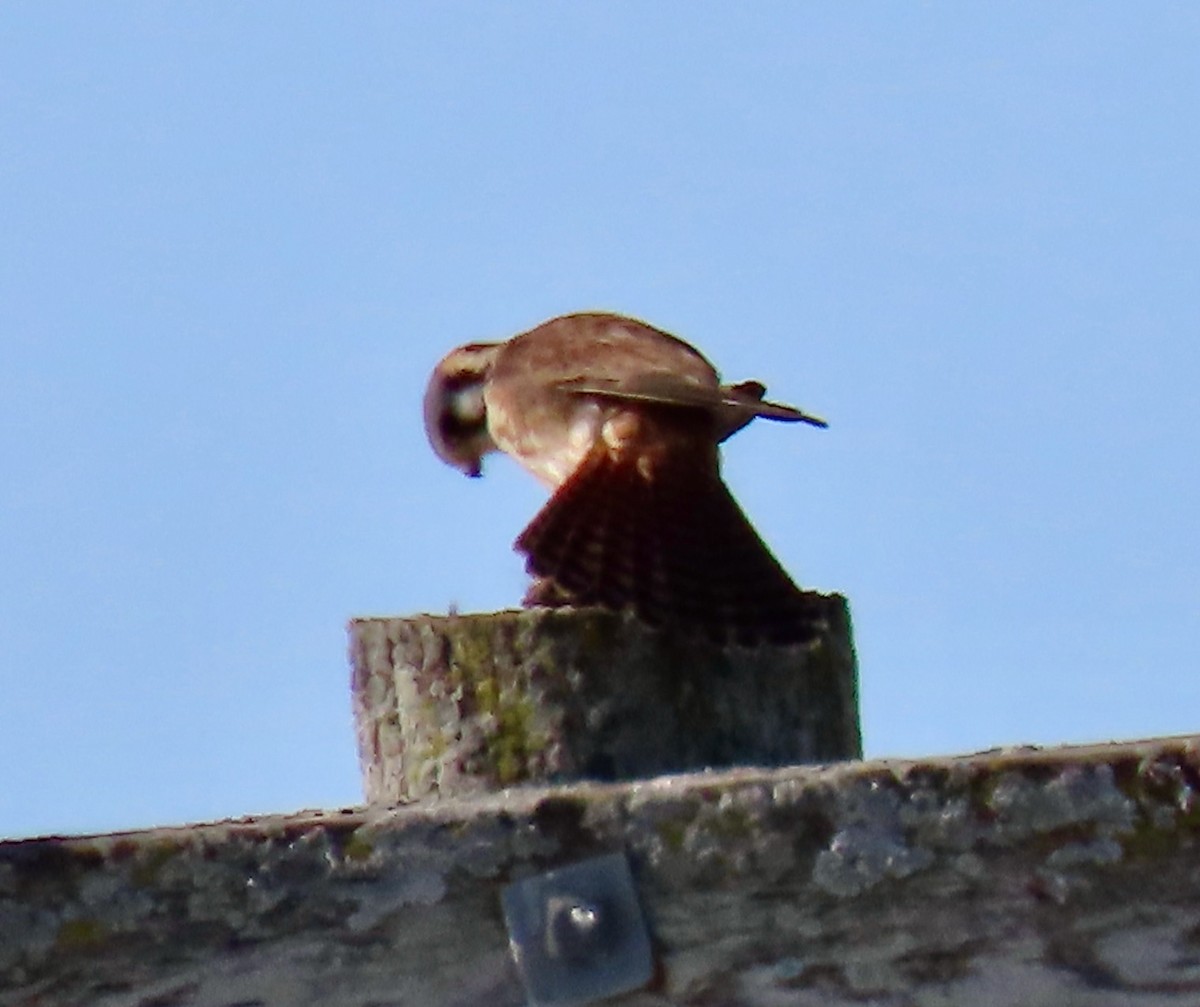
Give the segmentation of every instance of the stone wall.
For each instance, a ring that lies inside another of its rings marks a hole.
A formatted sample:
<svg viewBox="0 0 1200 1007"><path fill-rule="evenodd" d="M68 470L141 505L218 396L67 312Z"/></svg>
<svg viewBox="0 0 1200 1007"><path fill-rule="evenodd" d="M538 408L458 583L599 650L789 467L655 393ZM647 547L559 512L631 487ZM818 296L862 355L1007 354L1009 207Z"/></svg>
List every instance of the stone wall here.
<svg viewBox="0 0 1200 1007"><path fill-rule="evenodd" d="M297 815L105 836L40 839L0 844L0 1005L112 1007L356 1007L523 1004L526 996L511 954L500 895L507 883L613 851L627 856L650 941L653 969L645 985L606 1003L745 1007L960 1004L975 1007L1194 1007L1200 1000L1200 737L1090 747L992 752L969 757L699 773L636 782L517 788L471 799L447 799L407 806Z"/></svg>

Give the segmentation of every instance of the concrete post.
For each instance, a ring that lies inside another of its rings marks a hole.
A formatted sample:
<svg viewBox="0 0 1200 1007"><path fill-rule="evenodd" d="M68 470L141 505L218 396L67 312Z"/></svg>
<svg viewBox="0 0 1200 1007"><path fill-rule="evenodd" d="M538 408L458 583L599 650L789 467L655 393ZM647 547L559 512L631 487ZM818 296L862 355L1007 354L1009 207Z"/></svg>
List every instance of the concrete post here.
<svg viewBox="0 0 1200 1007"><path fill-rule="evenodd" d="M741 765L776 766L857 758L861 755L855 662L847 604L842 596L813 594L813 641L789 646L720 647L707 640L648 628L631 616L598 609L539 609L476 615L357 619L349 625L353 704L367 802L389 804L427 797L472 795L516 784L620 780Z"/></svg>

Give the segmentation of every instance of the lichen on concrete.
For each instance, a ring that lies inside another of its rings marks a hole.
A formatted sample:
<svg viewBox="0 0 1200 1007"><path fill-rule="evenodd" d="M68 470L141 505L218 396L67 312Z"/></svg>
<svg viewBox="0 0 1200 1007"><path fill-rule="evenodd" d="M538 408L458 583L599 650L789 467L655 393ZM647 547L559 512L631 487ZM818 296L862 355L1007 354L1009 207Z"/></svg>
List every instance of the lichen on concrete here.
<svg viewBox="0 0 1200 1007"><path fill-rule="evenodd" d="M518 788L467 800L267 818L109 836L40 839L0 844L0 1005L207 1006L236 1004L360 1007L383 1004L520 1005L525 997L509 961L498 893L511 880L615 849L628 853L658 958L651 987L612 1003L756 1006L827 1004L1195 1007L1200 998L1200 832L1195 795L1200 777L1200 738L1136 744L985 754L973 757L684 774L631 783Z"/></svg>
<svg viewBox="0 0 1200 1007"><path fill-rule="evenodd" d="M648 777L663 773L737 764L780 765L858 757L862 753L857 710L857 671L844 597L810 594L814 614L812 642L787 646L721 647L707 640L642 625L632 615L598 608L531 610L465 615L353 620L350 626L353 704L367 801L385 803L429 797L474 795L508 785Z"/></svg>

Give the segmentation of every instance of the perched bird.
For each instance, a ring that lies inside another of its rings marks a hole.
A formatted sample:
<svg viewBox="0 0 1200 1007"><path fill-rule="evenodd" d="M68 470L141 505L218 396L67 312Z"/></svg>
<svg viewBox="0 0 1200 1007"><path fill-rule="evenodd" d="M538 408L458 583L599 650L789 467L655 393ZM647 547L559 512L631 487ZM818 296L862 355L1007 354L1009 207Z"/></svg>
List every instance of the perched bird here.
<svg viewBox="0 0 1200 1007"><path fill-rule="evenodd" d="M483 456L497 450L507 453L554 492L515 543L534 579L525 604L597 604L616 609L629 607L646 623L699 629L720 642L798 642L812 636L812 607L754 530L720 477L718 445L757 417L826 427L826 422L792 407L764 400L765 386L755 381L723 386L713 366L688 343L634 319L606 313L579 313L556 318L501 343L469 343L450 352L435 368L424 399L425 429L435 453L445 462L474 477L481 476Z"/></svg>

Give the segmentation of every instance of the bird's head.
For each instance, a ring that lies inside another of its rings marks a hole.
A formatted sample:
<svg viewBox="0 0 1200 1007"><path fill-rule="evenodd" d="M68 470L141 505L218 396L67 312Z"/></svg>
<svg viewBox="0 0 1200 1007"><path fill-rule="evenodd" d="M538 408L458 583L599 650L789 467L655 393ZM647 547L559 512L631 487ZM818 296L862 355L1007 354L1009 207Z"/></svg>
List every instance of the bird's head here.
<svg viewBox="0 0 1200 1007"><path fill-rule="evenodd" d="M473 477L482 475L482 456L496 448L488 429L484 385L501 343L471 343L453 350L437 364L429 380L424 399L424 416L427 436L434 451L445 463Z"/></svg>

